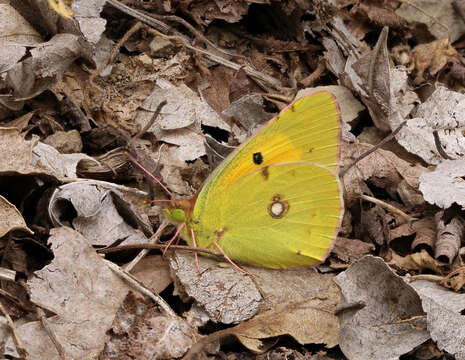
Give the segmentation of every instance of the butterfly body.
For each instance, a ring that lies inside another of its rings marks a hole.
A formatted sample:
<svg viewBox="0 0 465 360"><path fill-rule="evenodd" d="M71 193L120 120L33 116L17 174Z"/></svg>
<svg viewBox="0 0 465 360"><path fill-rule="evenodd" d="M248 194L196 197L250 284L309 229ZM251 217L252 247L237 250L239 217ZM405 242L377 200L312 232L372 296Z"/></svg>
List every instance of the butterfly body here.
<svg viewBox="0 0 465 360"><path fill-rule="evenodd" d="M329 252L331 244L339 229L343 213L342 189L337 176L339 156L340 132L339 110L333 97L328 92L320 92L297 100L261 128L258 132L224 160L207 180L193 200L183 200L172 203L165 210L166 217L172 222L185 225L180 235L190 245L216 250L219 246L229 258L236 262L271 268L284 268L315 265L325 259Z"/></svg>

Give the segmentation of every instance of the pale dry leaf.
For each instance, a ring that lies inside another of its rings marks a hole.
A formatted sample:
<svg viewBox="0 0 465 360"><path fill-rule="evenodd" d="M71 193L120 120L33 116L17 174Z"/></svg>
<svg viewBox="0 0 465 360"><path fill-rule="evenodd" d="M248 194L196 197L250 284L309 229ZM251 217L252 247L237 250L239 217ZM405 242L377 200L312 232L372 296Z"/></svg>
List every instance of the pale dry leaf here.
<svg viewBox="0 0 465 360"><path fill-rule="evenodd" d="M465 32L465 24L452 5L452 0L437 1L433 0L409 0L426 13L423 13L407 3L401 3L401 6L394 12L398 15L410 23L416 24L420 23L425 25L429 32L438 39L446 38L448 35L443 26L448 27L451 42L454 42L462 36ZM422 33L424 31L422 27L421 29ZM432 16L427 16L428 14Z"/></svg>
<svg viewBox="0 0 465 360"><path fill-rule="evenodd" d="M409 187L411 191L411 195L418 193L419 181L419 176L428 170L418 164L414 165L400 158L392 152L381 149L377 149L376 151L358 162L344 175L345 192L344 197L346 201L346 206L350 207L353 201L358 201L359 196L364 190L361 186L363 182L368 180L377 187L386 189L388 191L398 191L399 184L406 182L403 186L403 194L408 194L405 190L405 186ZM359 156L374 147L368 144L349 144L342 142L341 160L344 167L353 163Z"/></svg>
<svg viewBox="0 0 465 360"><path fill-rule="evenodd" d="M265 297L265 301L261 302L259 310L261 312L269 309L279 304L300 302L310 299L319 299L324 306L328 311L335 310L340 300L340 291L333 281L334 275L330 273L326 274L319 273L314 267L307 267L295 269L269 269L249 266L245 266L246 269L255 276L257 283Z"/></svg>
<svg viewBox="0 0 465 360"><path fill-rule="evenodd" d="M49 173L53 174L57 179L70 178L77 178L76 172L78 163L82 160L87 160L96 163L97 161L93 158L83 153L61 154L58 150L51 146L42 142L37 142L32 151L33 156L32 157L33 162L42 167L47 169Z"/></svg>
<svg viewBox="0 0 465 360"><path fill-rule="evenodd" d="M157 79L157 87L152 93L144 102L136 115L136 123L142 128L149 122L161 101L168 100L157 119L147 132L153 133L156 138L169 144L177 145L177 149L172 155L183 161L191 161L205 154L204 140L201 129L201 125L205 125L218 128L229 131L230 127L213 109L188 87L182 84L177 86L163 79Z"/></svg>
<svg viewBox="0 0 465 360"><path fill-rule="evenodd" d="M174 267L171 259L171 264L173 271L182 283L177 285L178 292L185 292L196 300L197 304L203 308L210 319L217 322L227 322L232 316L236 318L241 316L244 321L257 312L262 313L266 311L288 306L287 312L291 312L292 308L296 306L295 311L300 314L308 312L308 314L325 310L333 314L339 302L340 296L339 290L332 280L333 274L322 274L311 268L277 270L260 268L249 266L243 267L253 275L255 280L266 300L260 302L260 297L253 282L229 264L222 263L201 256L199 259L203 269L200 278L197 274L194 263L192 254L177 253L173 259L181 260ZM298 319L299 315L289 313L280 320L276 336L285 333L299 340L303 339L301 333L310 334L314 331L313 322L302 323L297 327L292 325L291 318ZM255 340L246 346L259 346L262 337L257 332ZM303 303L313 301L309 308L303 308L296 303ZM197 312L191 316L200 321L205 317ZM235 296L245 287L246 295ZM272 317L273 310L265 316ZM234 286L228 282L233 281ZM249 311L250 307L254 311ZM231 311L236 313L231 315ZM328 339L328 344L332 342Z"/></svg>
<svg viewBox="0 0 465 360"><path fill-rule="evenodd" d="M170 269L168 261L160 255L152 255L145 257L138 262L135 267L131 270L131 274L148 288L150 288L153 292L158 294L164 290L168 285L172 283L172 279L170 273Z"/></svg>
<svg viewBox="0 0 465 360"><path fill-rule="evenodd" d="M236 147L218 141L210 135L206 134L205 137L205 143L206 151L208 159L208 163L211 170L215 169L219 165Z"/></svg>
<svg viewBox="0 0 465 360"><path fill-rule="evenodd" d="M33 149L37 144L37 138L33 138L30 140L25 140L23 136L20 134L20 130L16 128L0 128L0 152L2 155L0 163L0 173L4 175L19 174L27 175L37 174L50 177L53 173L46 167L39 163L33 153Z"/></svg>
<svg viewBox="0 0 465 360"><path fill-rule="evenodd" d="M146 242L146 236L134 226L141 225L142 229L151 229L148 221L134 208L129 208L125 211L121 211L120 202L114 197L124 198L124 187L100 181L88 180L61 185L53 193L48 206L49 215L55 226L71 225L88 239L91 244L107 246L113 245L117 241L126 240L122 243L126 243L140 242ZM75 217L66 217L68 206L74 209ZM144 198L145 192L134 192L140 195L140 199Z"/></svg>
<svg viewBox="0 0 465 360"><path fill-rule="evenodd" d="M326 51L324 51L323 55L326 62L326 66L332 73L338 77L344 70L345 64L346 62L342 52L339 48L336 43L332 38L328 37L323 37L322 43Z"/></svg>
<svg viewBox="0 0 465 360"><path fill-rule="evenodd" d="M418 94L412 90L409 84L409 79L407 69L404 67L400 66L391 69L390 73L391 107L391 112L400 116L391 116L390 122L391 129L394 131L400 124L395 122L397 118L402 121L407 118L415 107L420 101Z"/></svg>
<svg viewBox="0 0 465 360"><path fill-rule="evenodd" d="M128 286L116 275L112 272L83 236L71 229L62 227L51 230L51 236L48 241L55 256L51 263L42 269L34 273L27 283L32 301L51 311L57 315L47 318L51 328L69 358L82 358L90 354L101 351L108 338L106 332L110 327L116 312L129 291ZM19 336L25 345L31 359L37 360L54 359L60 359L56 349L38 321L34 321L18 327ZM6 354L14 356L16 352L11 337L6 345Z"/></svg>
<svg viewBox="0 0 465 360"><path fill-rule="evenodd" d="M94 45L98 43L102 35L105 30L106 20L99 16L107 0L74 0L71 5L71 8L75 11L74 18L77 22L82 36L90 43Z"/></svg>
<svg viewBox="0 0 465 360"><path fill-rule="evenodd" d="M11 68L26 54L27 46L34 46L42 42L42 39L39 33L9 4L0 4L0 32L2 36L0 40L0 73L3 73Z"/></svg>
<svg viewBox="0 0 465 360"><path fill-rule="evenodd" d="M29 233L34 233L28 227L22 215L16 207L11 203L7 199L0 195L0 238L1 238L11 231L16 230L23 230Z"/></svg>
<svg viewBox="0 0 465 360"><path fill-rule="evenodd" d="M436 146L433 131L437 131L441 146L446 154L453 159L457 159L465 154L465 137L461 134L465 129L465 96L458 92L439 86L427 100L419 106L414 118L409 120L396 136L396 140L408 151L421 157L425 162L435 165L439 164L444 159L439 153Z"/></svg>
<svg viewBox="0 0 465 360"><path fill-rule="evenodd" d="M383 131L390 131L389 120L392 112L390 106L391 102L390 67L390 63L389 54L387 48L387 39L388 31L385 26L380 35L377 43L372 52L364 55L359 59L350 65L357 74L363 83L358 85L363 88L365 92L359 94L362 100L368 109L375 126Z"/></svg>
<svg viewBox="0 0 465 360"><path fill-rule="evenodd" d="M106 343L105 348L99 356L103 359L145 359L150 360L179 358L188 350L200 335L184 319L177 317L170 317L165 315L158 310L151 300L144 300L130 292L117 312L110 331L110 340Z"/></svg>
<svg viewBox="0 0 465 360"><path fill-rule="evenodd" d="M75 60L81 56L82 50L82 45L78 36L71 34L57 34L53 38L46 42L38 45L30 51L31 56L18 63L7 72L6 81L6 85L13 89L13 95L7 99L10 102L29 99L38 95L53 85L60 79L64 72Z"/></svg>
<svg viewBox="0 0 465 360"><path fill-rule="evenodd" d="M419 181L420 181L419 188L425 200L431 204L433 204L443 209L448 209L454 202L463 207L465 206L465 160L443 160L433 171L425 172L420 176Z"/></svg>
<svg viewBox="0 0 465 360"><path fill-rule="evenodd" d="M262 340L285 335L291 335L300 345L311 344L324 344L329 348L333 347L338 344L339 325L337 318L334 314L334 308L325 308L324 301L315 298L297 302L283 303L275 306L271 309L257 315L253 318L238 325L231 329L231 333L235 335L242 344L254 353L264 353L267 349Z"/></svg>
<svg viewBox="0 0 465 360"><path fill-rule="evenodd" d="M96 64L97 69L111 56L111 52L115 46L115 41L110 39L104 34L102 34L99 41L95 46L94 52L92 58ZM110 75L113 67L112 63L106 65L102 71L100 71L99 76L101 77L105 77Z"/></svg>
<svg viewBox="0 0 465 360"><path fill-rule="evenodd" d="M335 281L341 289L343 299L342 306L350 306L345 310L341 311L339 316L340 324L339 345L344 354L350 359L370 360L397 359L425 341L429 338L420 299L416 292L389 268L381 258L368 255L352 265L344 272L335 277ZM363 308L356 310L350 308L351 304L361 303L365 304Z"/></svg>
<svg viewBox="0 0 465 360"><path fill-rule="evenodd" d="M463 345L465 341L465 320L463 313L465 306L465 294L455 292L445 289L437 284L429 281L421 280L411 282L411 285L417 292L421 299L423 308L426 314L426 319L429 332L433 341L435 341L439 349L454 355L457 360L465 360L465 350Z"/></svg>
<svg viewBox="0 0 465 360"><path fill-rule="evenodd" d="M261 125L272 118L272 114L265 112L263 104L263 97L258 94L246 94L233 102L222 111L222 115L226 116L242 126L248 133L250 135Z"/></svg>
<svg viewBox="0 0 465 360"><path fill-rule="evenodd" d="M170 265L173 272L177 279L175 283L178 292L182 292L195 299L198 304L205 309L212 321L228 324L241 322L250 318L257 312L261 300L261 296L250 277L229 266L219 266L217 261L203 257L199 257L201 273L200 276L197 272L192 254L187 254L175 253L170 259Z"/></svg>
<svg viewBox="0 0 465 360"><path fill-rule="evenodd" d="M11 333L11 330L7 320L5 316L1 315L3 316L0 316L0 349L4 349L4 346L6 341Z"/></svg>
<svg viewBox="0 0 465 360"><path fill-rule="evenodd" d="M53 147L62 154L69 154L78 153L82 152L83 145L81 137L79 131L75 129L68 131L57 131L44 139L42 142Z"/></svg>

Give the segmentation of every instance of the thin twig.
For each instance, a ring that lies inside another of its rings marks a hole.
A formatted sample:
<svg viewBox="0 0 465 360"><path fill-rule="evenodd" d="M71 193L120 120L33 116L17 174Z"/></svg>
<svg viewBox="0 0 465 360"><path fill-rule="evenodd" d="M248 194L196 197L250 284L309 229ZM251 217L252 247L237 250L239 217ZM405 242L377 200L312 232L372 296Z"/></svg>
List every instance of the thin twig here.
<svg viewBox="0 0 465 360"><path fill-rule="evenodd" d="M411 282L419 280L425 280L433 282L439 282L443 280L444 278L444 276L435 275L431 274L420 274L416 275L413 275L407 278L403 278L409 282Z"/></svg>
<svg viewBox="0 0 465 360"><path fill-rule="evenodd" d="M350 169L356 164L363 159L394 138L401 129L406 125L407 121L403 121L392 133L387 136L381 141L370 149L365 152L357 158L348 166L340 171L339 176L340 177L342 178L347 172Z"/></svg>
<svg viewBox="0 0 465 360"><path fill-rule="evenodd" d="M129 38L131 36L142 27L142 23L138 22L128 30L115 46L110 53L106 58L91 74L89 78L89 83L95 87L97 86L94 82L94 78L112 61L118 52L121 47Z"/></svg>
<svg viewBox="0 0 465 360"><path fill-rule="evenodd" d="M437 130L433 130L433 135L436 148L439 154L445 159L451 160L455 160L455 159L449 156L445 151L442 146Z"/></svg>
<svg viewBox="0 0 465 360"><path fill-rule="evenodd" d="M125 271L115 264L107 260L104 260L107 265L112 271L120 277L127 282L136 290L152 299L162 310L165 314L171 317L177 318L177 315L165 301L162 297L154 293L146 287L136 279L130 274Z"/></svg>
<svg viewBox="0 0 465 360"><path fill-rule="evenodd" d="M306 87L308 87L312 86L315 82L315 81L319 79L321 75L324 71L326 69L326 65L324 61L320 61L317 66L315 70L308 76L301 80L300 79L300 83Z"/></svg>
<svg viewBox="0 0 465 360"><path fill-rule="evenodd" d="M15 344L18 354L22 357L20 358L25 358L29 355L21 339L20 338L15 325L8 312L1 301L0 302L0 311L5 317L12 332L13 336L13 340Z"/></svg>
<svg viewBox="0 0 465 360"><path fill-rule="evenodd" d="M59 355L60 359L65 360L67 359L65 352L62 345L61 344L57 339L55 334L51 328L46 316L45 312L41 308L37 306L36 308L36 312L45 331L54 345Z"/></svg>
<svg viewBox="0 0 465 360"><path fill-rule="evenodd" d="M183 19L175 15L165 15L151 14L153 17L170 21L174 21L179 23L183 25L193 33L197 37L202 41L210 46L219 52L223 53L229 56L243 58L247 58L243 55L239 54L229 51L218 46L207 38L190 24Z"/></svg>
<svg viewBox="0 0 465 360"><path fill-rule="evenodd" d="M145 24L149 25L165 33L169 33L171 29L168 25L158 20L153 18L153 17L139 11L131 8L123 4L116 0L106 0L106 3L116 8L126 14L140 21Z"/></svg>
<svg viewBox="0 0 465 360"><path fill-rule="evenodd" d="M128 143L128 146L132 145L132 143L134 140L139 138L148 131L155 121L159 115L163 107L167 104L167 100L166 99L162 101L161 101L154 112L152 117L151 118L143 128L135 135L134 135Z"/></svg>
<svg viewBox="0 0 465 360"><path fill-rule="evenodd" d="M89 79L89 83L95 87L97 87L94 82L95 77L110 63L116 55L121 47L131 36L133 34L141 28L142 24L138 22L128 30L118 42L115 47L111 50L110 55L107 56L105 60L101 62L99 66L90 74Z"/></svg>
<svg viewBox="0 0 465 360"><path fill-rule="evenodd" d="M369 201L380 206L393 213L397 214L403 218L408 222L410 223L413 221L418 220L415 218L410 216L401 210L383 201L367 195L361 193L360 197L364 200Z"/></svg>
<svg viewBox="0 0 465 360"><path fill-rule="evenodd" d="M118 246L100 249L96 251L101 254L105 254L117 252L126 250L143 249L156 249L163 250L166 244L158 244L143 243L139 244L135 244ZM194 248L189 246L177 245L171 245L169 249L186 251L193 252L199 252L214 256L223 259L223 255L212 250L201 248Z"/></svg>
<svg viewBox="0 0 465 360"><path fill-rule="evenodd" d="M268 84L277 89L281 89L281 82L277 79L266 74L260 72L252 68L248 65L241 65L234 62L226 59L216 54L210 52L206 50L195 47L191 45L182 38L178 36L174 35L166 35L154 29L148 29L147 31L155 35L168 39L181 41L184 46L188 48L205 56L211 60L236 71L240 70L242 68L248 75L257 79L263 81Z"/></svg>

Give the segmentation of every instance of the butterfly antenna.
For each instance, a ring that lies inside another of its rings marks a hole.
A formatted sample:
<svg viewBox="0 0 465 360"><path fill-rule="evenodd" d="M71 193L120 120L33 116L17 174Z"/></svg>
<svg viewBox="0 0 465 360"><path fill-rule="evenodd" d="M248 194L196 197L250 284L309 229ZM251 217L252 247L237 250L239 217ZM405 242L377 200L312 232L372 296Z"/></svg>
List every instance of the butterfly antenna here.
<svg viewBox="0 0 465 360"><path fill-rule="evenodd" d="M168 242L164 248L162 253L164 257L166 253L169 247L178 236L181 231L186 225L187 224L183 223L177 229L174 235Z"/></svg>
<svg viewBox="0 0 465 360"><path fill-rule="evenodd" d="M199 264L197 251L195 251L194 254L195 263L197 270L198 274L200 275L201 273ZM197 243L196 243L194 231L192 227L190 229L191 236L193 243L193 247L196 248L197 248Z"/></svg>
<svg viewBox="0 0 465 360"><path fill-rule="evenodd" d="M173 195L162 182L158 179L149 171L135 159L132 155L127 152L126 151L126 156L136 165L144 172L149 176L165 190L168 195L172 198L173 198Z"/></svg>

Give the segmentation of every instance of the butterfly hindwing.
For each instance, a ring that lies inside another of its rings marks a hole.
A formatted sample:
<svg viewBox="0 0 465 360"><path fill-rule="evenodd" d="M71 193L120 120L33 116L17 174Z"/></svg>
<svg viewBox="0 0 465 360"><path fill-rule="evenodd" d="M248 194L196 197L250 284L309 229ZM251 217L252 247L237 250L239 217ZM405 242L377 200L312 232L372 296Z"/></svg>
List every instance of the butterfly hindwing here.
<svg viewBox="0 0 465 360"><path fill-rule="evenodd" d="M243 176L228 186L227 191L217 194L200 213L196 213L194 208L193 224L198 246L215 249L213 241L217 242L233 261L271 268L283 268L314 265L324 260L334 237L337 233L342 216L343 208L340 185L334 173L329 169L306 162L294 162L267 166Z"/></svg>

